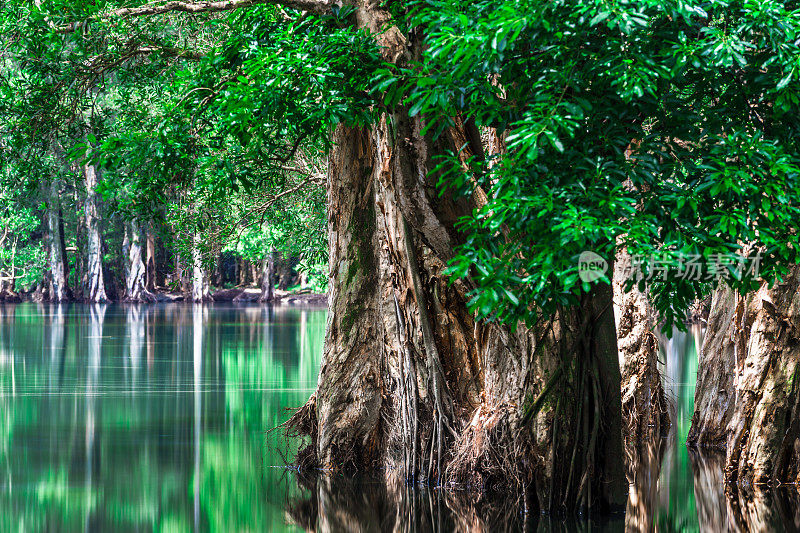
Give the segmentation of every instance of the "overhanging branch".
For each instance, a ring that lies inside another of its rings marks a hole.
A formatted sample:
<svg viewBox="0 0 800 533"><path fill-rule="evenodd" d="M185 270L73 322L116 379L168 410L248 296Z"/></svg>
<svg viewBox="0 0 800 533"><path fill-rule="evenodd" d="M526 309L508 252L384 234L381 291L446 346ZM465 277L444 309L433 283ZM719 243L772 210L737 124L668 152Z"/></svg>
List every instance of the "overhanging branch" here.
<svg viewBox="0 0 800 533"><path fill-rule="evenodd" d="M102 14L97 15L88 20L105 20L156 15L173 12L198 13L212 13L232 10L259 5L270 4L298 10L315 14L327 14L336 3L332 0L223 0L221 1L204 1L200 2L180 1L170 1L130 8L121 8ZM54 28L57 33L72 33L85 25L87 21L81 21Z"/></svg>

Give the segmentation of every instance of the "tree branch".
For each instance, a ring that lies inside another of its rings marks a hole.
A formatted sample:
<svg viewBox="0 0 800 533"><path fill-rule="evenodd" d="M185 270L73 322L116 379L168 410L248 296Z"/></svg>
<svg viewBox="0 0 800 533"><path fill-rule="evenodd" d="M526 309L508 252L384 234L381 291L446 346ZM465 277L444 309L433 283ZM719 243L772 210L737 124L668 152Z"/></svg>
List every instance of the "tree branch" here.
<svg viewBox="0 0 800 533"><path fill-rule="evenodd" d="M193 2L189 1L173 1L146 5L130 8L119 8L104 14L99 14L88 20L103 20L119 18L128 18L163 14L172 12L199 13L212 13L232 10L259 5L270 4L316 14L327 14L335 4L333 0L230 0ZM67 25L53 28L56 33L72 33L83 27L87 21L78 21Z"/></svg>

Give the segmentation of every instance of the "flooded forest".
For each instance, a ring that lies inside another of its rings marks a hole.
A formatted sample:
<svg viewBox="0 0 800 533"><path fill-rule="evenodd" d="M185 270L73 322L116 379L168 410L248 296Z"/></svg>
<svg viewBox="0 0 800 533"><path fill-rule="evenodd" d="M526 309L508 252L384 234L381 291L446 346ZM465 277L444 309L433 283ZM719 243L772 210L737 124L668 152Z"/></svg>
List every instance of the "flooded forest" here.
<svg viewBox="0 0 800 533"><path fill-rule="evenodd" d="M0 4L0 528L4 531L800 531L800 40L800 6L792 2L703 1L373 0L10 0Z"/></svg>

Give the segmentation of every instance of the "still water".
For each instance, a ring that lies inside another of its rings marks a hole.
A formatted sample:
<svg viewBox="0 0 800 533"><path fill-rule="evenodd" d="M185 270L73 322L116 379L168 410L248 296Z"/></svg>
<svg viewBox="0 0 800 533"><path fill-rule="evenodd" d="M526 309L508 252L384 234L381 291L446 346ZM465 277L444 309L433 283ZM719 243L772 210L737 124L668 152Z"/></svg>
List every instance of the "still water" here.
<svg viewBox="0 0 800 533"><path fill-rule="evenodd" d="M542 531L650 531L791 530L800 526L796 494L743 501L723 495L720 457L692 455L683 444L691 420L700 330L677 334L663 344L664 378L674 411L671 435L635 458L627 516L578 522L523 515L519 501L475 501L470 495L447 491L384 486L374 482L341 478L300 479L286 466L286 454L294 451L274 428L288 417L287 408L301 406L314 389L324 341L326 310L317 308L171 304L148 306L98 305L0 305L0 532L11 531L490 531L513 530Z"/></svg>

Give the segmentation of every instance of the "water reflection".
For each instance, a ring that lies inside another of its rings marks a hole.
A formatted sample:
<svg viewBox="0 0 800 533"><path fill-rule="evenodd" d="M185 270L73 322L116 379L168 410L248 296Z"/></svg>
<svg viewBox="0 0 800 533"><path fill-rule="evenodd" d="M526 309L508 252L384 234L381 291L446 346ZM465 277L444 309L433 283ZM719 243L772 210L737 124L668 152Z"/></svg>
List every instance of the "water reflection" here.
<svg viewBox="0 0 800 533"><path fill-rule="evenodd" d="M726 493L722 480L723 456L691 453L684 444L692 414L700 328L663 342L661 357L667 393L674 410L672 432L665 438L628 451L629 498L626 516L567 521L525 512L526 504L518 499L414 487L376 480L321 476L299 479L285 466L286 445L276 432L267 432L287 418L286 407L302 405L315 387L325 329L326 310L234 305L93 306L20 304L0 306L0 531L93 531L97 530L220 531L259 530L360 531L800 531L800 498L796 490Z"/></svg>
<svg viewBox="0 0 800 533"><path fill-rule="evenodd" d="M265 432L287 418L285 407L302 405L315 386L324 335L326 310L316 309L174 305L152 306L0 304L0 531L53 531L142 530L175 531L298 530L285 519L286 500L302 492L283 465L285 449L277 434Z"/></svg>

